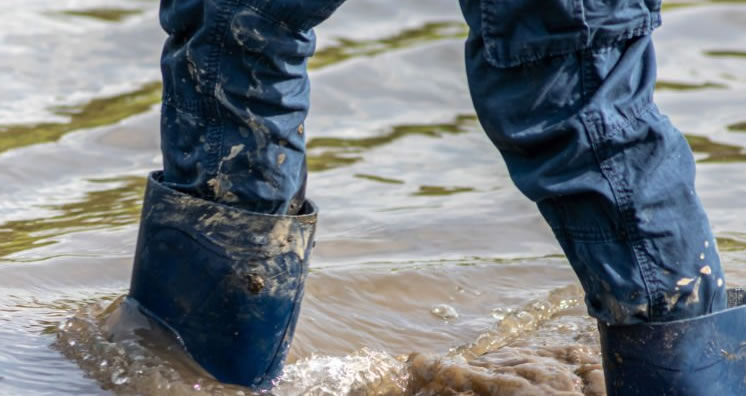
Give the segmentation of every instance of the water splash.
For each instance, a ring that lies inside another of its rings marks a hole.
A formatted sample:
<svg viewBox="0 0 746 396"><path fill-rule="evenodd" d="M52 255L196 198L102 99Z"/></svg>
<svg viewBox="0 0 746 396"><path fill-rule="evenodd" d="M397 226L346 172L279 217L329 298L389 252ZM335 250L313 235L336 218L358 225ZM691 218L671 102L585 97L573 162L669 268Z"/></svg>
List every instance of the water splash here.
<svg viewBox="0 0 746 396"><path fill-rule="evenodd" d="M427 355L415 352L407 356L394 356L386 352L364 349L346 356L311 356L286 366L282 377L277 380L272 395L411 395L415 396L473 394L526 395L544 394L584 395L603 395L603 381L594 322L582 314L582 291L575 285L551 291L547 299L534 301L517 310L501 312L502 318L496 327L478 336L474 342L461 346L442 356ZM177 339L169 332L139 313L122 295L107 306L102 303L88 304L79 309L73 317L58 326L55 347L79 365L88 375L98 381L103 389L123 394L194 395L230 395L243 396L253 394L248 389L219 383L199 367L183 352Z"/></svg>
<svg viewBox="0 0 746 396"><path fill-rule="evenodd" d="M538 300L528 304L520 310L505 314L495 329L491 329L479 335L474 342L460 346L451 350L448 356L452 358L462 358L468 361L476 358L505 346L526 333L533 331L557 314L562 311L579 306L582 302L583 293L579 286L572 285L551 291L546 301Z"/></svg>

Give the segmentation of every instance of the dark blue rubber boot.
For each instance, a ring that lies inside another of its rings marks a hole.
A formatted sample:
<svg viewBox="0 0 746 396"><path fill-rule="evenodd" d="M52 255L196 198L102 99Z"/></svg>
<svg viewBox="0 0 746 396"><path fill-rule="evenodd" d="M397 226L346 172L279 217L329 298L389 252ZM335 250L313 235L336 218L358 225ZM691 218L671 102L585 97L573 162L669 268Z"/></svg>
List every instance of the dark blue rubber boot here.
<svg viewBox="0 0 746 396"><path fill-rule="evenodd" d="M280 375L296 325L308 270L308 258L312 247L318 209L307 200L298 216L286 216L255 213L196 198L169 188L161 183L162 173L155 172L150 175L146 192L129 296L129 302L137 304L141 311L173 331L194 360L219 381L261 389L269 388L276 377Z"/></svg>
<svg viewBox="0 0 746 396"><path fill-rule="evenodd" d="M728 294L729 309L690 319L661 323L624 326L613 326L599 325L607 392L609 396L635 395L656 396L704 396L713 395L724 396L746 395L746 305L746 292L741 289L729 289Z"/></svg>

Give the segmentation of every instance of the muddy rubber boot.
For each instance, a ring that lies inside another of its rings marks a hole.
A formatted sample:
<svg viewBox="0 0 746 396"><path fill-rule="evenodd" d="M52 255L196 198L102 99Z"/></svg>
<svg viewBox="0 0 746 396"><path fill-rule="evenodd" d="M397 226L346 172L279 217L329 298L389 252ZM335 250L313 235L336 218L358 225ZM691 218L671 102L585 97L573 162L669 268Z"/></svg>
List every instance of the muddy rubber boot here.
<svg viewBox="0 0 746 396"><path fill-rule="evenodd" d="M605 377L608 396L628 396L632 395L671 396L746 395L746 304L746 292L742 289L728 289L728 309L700 317L670 322L623 326L607 326L599 323Z"/></svg>
<svg viewBox="0 0 746 396"><path fill-rule="evenodd" d="M296 325L308 270L308 259L313 242L317 213L317 208L307 200L298 216L286 216L255 213L196 198L171 189L161 183L161 172L153 172L148 179L128 301L138 306L141 311L173 331L194 360L219 381L261 389L269 388L276 377L280 375Z"/></svg>

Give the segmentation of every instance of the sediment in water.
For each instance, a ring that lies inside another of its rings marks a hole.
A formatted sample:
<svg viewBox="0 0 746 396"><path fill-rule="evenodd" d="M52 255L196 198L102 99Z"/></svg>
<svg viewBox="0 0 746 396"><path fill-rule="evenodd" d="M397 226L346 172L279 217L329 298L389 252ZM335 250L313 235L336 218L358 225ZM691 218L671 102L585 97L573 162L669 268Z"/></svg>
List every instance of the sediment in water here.
<svg viewBox="0 0 746 396"><path fill-rule="evenodd" d="M482 334L473 342L452 349L450 353L438 356L415 352L407 356L394 356L386 352L364 349L346 356L310 356L287 366L272 393L279 395L528 395L603 395L604 388L597 337L594 322L582 314L581 291L576 285L552 291L546 300L535 301L505 316L495 328ZM173 335L137 312L122 296L109 305L93 304L82 307L73 317L59 326L55 346L67 357L77 362L88 375L98 381L104 389L120 394L188 395L199 394L226 395L251 395L247 389L219 383L191 362Z"/></svg>

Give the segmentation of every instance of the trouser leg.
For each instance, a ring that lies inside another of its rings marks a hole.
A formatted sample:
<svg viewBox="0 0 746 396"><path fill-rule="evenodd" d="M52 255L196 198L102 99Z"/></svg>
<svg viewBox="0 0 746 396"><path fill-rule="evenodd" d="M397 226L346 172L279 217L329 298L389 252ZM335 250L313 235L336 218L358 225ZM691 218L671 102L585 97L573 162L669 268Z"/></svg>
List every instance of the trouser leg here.
<svg viewBox="0 0 746 396"><path fill-rule="evenodd" d="M586 300L590 314L604 323L616 325L690 318L725 308L724 277L710 226L694 188L695 163L685 138L654 105L655 55L649 33L659 24L659 2L651 2L641 8L639 2L622 1L604 2L589 0L575 2L527 0L507 3L496 0L462 0L462 7L472 30L466 46L467 69L472 97L482 126L504 157L516 186L537 205L554 232L586 292Z"/></svg>
<svg viewBox="0 0 746 396"><path fill-rule="evenodd" d="M164 88L161 127L165 185L193 196L257 212L281 214L296 212L305 198L306 171L303 123L309 109L309 84L306 68L307 60L314 52L315 38L312 28L328 16L343 0L298 1L294 0L192 0L186 1L162 0L160 15L161 24L168 35L161 58Z"/></svg>

